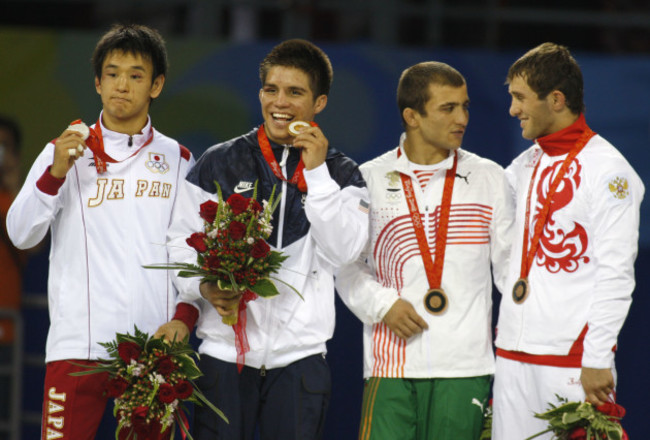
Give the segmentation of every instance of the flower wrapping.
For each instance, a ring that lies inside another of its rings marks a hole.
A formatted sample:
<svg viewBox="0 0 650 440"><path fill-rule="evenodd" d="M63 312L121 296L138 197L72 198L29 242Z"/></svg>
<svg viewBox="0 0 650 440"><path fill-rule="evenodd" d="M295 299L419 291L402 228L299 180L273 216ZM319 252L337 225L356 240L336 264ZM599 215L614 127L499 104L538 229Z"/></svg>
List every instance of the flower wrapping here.
<svg viewBox="0 0 650 440"><path fill-rule="evenodd" d="M160 338L154 338L136 328L135 335L117 333L115 341L99 344L108 350L110 359L100 359L95 366L78 365L88 369L70 375L76 376L100 373L108 373L108 379L105 385L105 394L115 400L114 415L118 421L116 439L123 430L129 439L138 440L161 439L174 439L174 424L178 423L185 438L193 439L188 430L186 414L185 402L208 406L220 417L228 422L223 412L210 403L193 382L202 375L194 360L198 355L189 344L188 340L167 342Z"/></svg>

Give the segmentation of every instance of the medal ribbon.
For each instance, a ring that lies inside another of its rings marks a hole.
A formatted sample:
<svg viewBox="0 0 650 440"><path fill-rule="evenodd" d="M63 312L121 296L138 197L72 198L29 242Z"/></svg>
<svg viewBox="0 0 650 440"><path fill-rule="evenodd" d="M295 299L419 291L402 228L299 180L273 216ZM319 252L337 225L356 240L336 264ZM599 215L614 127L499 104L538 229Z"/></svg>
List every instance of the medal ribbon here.
<svg viewBox="0 0 650 440"><path fill-rule="evenodd" d="M264 129L263 123L259 128L257 135L259 146L266 161L270 167L274 175L281 180L296 185L301 192L307 192L307 187L303 172L305 166L301 156L301 158L291 179L287 179L283 174L282 169L279 164L274 155L267 136ZM315 126L315 122L311 122L311 126Z"/></svg>
<svg viewBox="0 0 650 440"><path fill-rule="evenodd" d="M257 294L247 289L242 295L239 304L237 323L232 326L235 334L235 342L237 357L237 365L238 371L240 374L245 362L245 354L250 350L246 330L247 316L246 311L248 302L258 298Z"/></svg>
<svg viewBox="0 0 650 440"><path fill-rule="evenodd" d="M134 156L153 141L153 127L150 127L149 136L146 142L139 148L126 158L120 161L113 159L109 154L105 152L100 120L99 118L94 129L89 126L89 131L90 133L88 138L85 143L94 155L96 169L99 174L103 174L107 169L106 163L120 163ZM80 122L80 120L72 123L73 124Z"/></svg>
<svg viewBox="0 0 650 440"><path fill-rule="evenodd" d="M447 239L447 235L452 195L457 166L458 154L454 151L454 158L452 167L446 173L439 218L436 238L435 251L435 262L433 261L418 207L411 178L404 174L400 175L411 219L419 247L422 256L430 289L437 289L441 287L441 283ZM401 153L398 149L398 158Z"/></svg>
<svg viewBox="0 0 650 440"><path fill-rule="evenodd" d="M555 178L550 185L547 196L535 226L533 236L530 242L530 250L528 250L529 225L530 221L531 205L532 194L534 183L542 155L538 160L535 166L529 185L526 203L525 219L522 252L522 258L520 274L521 279L527 278L536 254L544 225L545 226L554 194L572 162L587 143L595 134L591 129L587 128L578 139L573 147L564 160Z"/></svg>

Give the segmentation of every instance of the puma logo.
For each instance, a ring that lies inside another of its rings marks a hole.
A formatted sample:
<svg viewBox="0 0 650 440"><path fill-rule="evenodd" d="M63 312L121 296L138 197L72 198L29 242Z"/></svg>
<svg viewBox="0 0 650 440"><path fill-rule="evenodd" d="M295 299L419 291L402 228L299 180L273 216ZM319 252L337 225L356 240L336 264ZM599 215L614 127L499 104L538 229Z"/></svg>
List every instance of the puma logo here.
<svg viewBox="0 0 650 440"><path fill-rule="evenodd" d="M469 184L468 177L471 173L472 172L468 172L467 175L464 176L458 173L456 173L456 177L461 179L465 180L466 184Z"/></svg>

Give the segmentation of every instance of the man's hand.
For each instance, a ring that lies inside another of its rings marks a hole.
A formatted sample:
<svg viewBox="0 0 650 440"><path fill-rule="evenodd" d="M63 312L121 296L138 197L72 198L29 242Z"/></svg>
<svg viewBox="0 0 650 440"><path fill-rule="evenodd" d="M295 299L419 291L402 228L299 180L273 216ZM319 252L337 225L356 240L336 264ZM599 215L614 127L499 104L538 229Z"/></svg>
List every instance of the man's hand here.
<svg viewBox="0 0 650 440"><path fill-rule="evenodd" d="M302 149L302 160L305 165L305 169L310 170L319 166L325 162L329 143L327 139L319 127L310 127L301 128L299 133L295 138L293 142L293 146Z"/></svg>
<svg viewBox="0 0 650 440"><path fill-rule="evenodd" d="M200 284L200 293L217 311L222 317L229 317L237 314L237 306L242 296L242 292L237 292L230 290L223 290L219 289L216 283L208 282L204 282Z"/></svg>
<svg viewBox="0 0 650 440"><path fill-rule="evenodd" d="M79 132L70 130L66 130L57 139L55 143L54 157L50 172L54 177L61 179L65 178L66 174L74 164L77 159L84 154L78 151L78 146L80 146L84 149L87 148L82 135ZM74 151L74 155L70 155L70 151Z"/></svg>
<svg viewBox="0 0 650 440"><path fill-rule="evenodd" d="M189 336L189 330L186 324L179 320L173 320L160 326L153 336L155 338L161 338L161 337L170 342L174 340L178 342L182 341Z"/></svg>
<svg viewBox="0 0 650 440"><path fill-rule="evenodd" d="M614 388L614 382L613 375L610 369L597 369L582 367L580 380L586 395L586 401L595 406L600 406L609 400Z"/></svg>
<svg viewBox="0 0 650 440"><path fill-rule="evenodd" d="M428 329L428 325L424 319L417 313L412 305L407 301L402 299L398 299L384 316L383 321L397 336L405 340L416 334L420 333L424 330Z"/></svg>

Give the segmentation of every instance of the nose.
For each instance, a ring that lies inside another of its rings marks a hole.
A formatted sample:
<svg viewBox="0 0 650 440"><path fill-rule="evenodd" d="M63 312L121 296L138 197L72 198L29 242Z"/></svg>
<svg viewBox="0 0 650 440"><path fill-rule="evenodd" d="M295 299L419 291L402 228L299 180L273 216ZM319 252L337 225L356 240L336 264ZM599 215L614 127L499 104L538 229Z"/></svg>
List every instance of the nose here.
<svg viewBox="0 0 650 440"><path fill-rule="evenodd" d="M276 95L275 104L275 105L281 107L286 106L288 103L287 95L285 91L281 90L280 89Z"/></svg>
<svg viewBox="0 0 650 440"><path fill-rule="evenodd" d="M124 91L128 89L128 80L126 75L119 75L116 82L117 89L121 91Z"/></svg>
<svg viewBox="0 0 650 440"><path fill-rule="evenodd" d="M509 109L509 113L512 117L516 117L520 112L520 108L518 104L515 100L516 99L512 99L511 102Z"/></svg>
<svg viewBox="0 0 650 440"><path fill-rule="evenodd" d="M461 106L459 106L457 111L456 114L456 123L463 126L463 127L467 125L468 124L469 116L469 111L468 109Z"/></svg>

